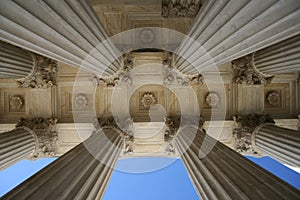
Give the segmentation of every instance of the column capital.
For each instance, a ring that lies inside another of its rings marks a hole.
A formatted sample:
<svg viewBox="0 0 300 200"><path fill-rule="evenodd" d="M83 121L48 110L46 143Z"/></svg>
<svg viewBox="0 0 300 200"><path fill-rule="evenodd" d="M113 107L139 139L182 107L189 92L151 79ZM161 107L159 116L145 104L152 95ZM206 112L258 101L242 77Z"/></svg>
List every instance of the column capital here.
<svg viewBox="0 0 300 200"><path fill-rule="evenodd" d="M18 79L17 82L18 87L29 88L47 88L51 87L56 84L56 79L57 65L58 65L57 61L51 59L43 56L31 53L32 56L34 61L34 65L32 73L26 77L21 79Z"/></svg>
<svg viewBox="0 0 300 200"><path fill-rule="evenodd" d="M16 129L24 129L30 132L34 136L36 145L34 153L33 153L31 158L47 157L55 155L57 151L56 144L58 137L57 133L54 129L58 119L52 118L47 119L43 118L37 117L36 118L28 119L21 118L17 123L16 125Z"/></svg>
<svg viewBox="0 0 300 200"><path fill-rule="evenodd" d="M252 136L255 129L259 126L263 124L270 123L275 123L271 116L270 115L258 114L250 114L246 115L237 115L233 117L234 121L233 133L234 143L234 148L237 152L254 154L258 153L254 151L254 148L252 144Z"/></svg>
<svg viewBox="0 0 300 200"><path fill-rule="evenodd" d="M100 118L95 119L94 126L96 129L103 128L112 128L118 130L118 131L121 135L123 139L123 155L127 154L131 154L134 152L133 145L134 141L133 126L133 119L129 117L122 119L117 119L117 120L112 116L104 116Z"/></svg>
<svg viewBox="0 0 300 200"><path fill-rule="evenodd" d="M187 86L193 84L203 84L204 79L202 74L190 75L183 73L176 68L175 63L175 54L171 52L167 51L164 51L163 61L162 63L165 67L163 73L162 71L164 78L164 84L168 85L173 84L181 86Z"/></svg>
<svg viewBox="0 0 300 200"><path fill-rule="evenodd" d="M121 82L122 82L128 85L132 85L133 81L132 82L132 78L129 73L129 72L133 67L133 62L130 53L125 53L127 54L123 54L121 61L121 66L115 74L111 76L99 76L94 74L91 81L95 83L98 86L103 85L101 86L112 87L116 86ZM116 60L116 62L119 62L119 60ZM117 63L114 64L117 65Z"/></svg>
<svg viewBox="0 0 300 200"><path fill-rule="evenodd" d="M238 84L257 85L258 85L266 83L270 83L274 77L273 75L266 75L258 71L255 66L254 59L254 53L247 55L240 58L232 61L231 64L232 64L233 82Z"/></svg>
<svg viewBox="0 0 300 200"><path fill-rule="evenodd" d="M163 0L162 3L162 13L161 13L164 18L173 17L195 17L198 13L199 11L202 6L202 0L196 0L192 2L190 2L183 0L176 1L168 0Z"/></svg>

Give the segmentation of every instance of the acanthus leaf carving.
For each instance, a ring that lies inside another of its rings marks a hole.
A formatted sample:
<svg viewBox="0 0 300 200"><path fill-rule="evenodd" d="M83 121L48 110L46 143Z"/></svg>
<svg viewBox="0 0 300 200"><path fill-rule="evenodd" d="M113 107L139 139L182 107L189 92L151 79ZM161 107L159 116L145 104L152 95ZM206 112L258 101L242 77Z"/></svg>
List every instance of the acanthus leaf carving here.
<svg viewBox="0 0 300 200"><path fill-rule="evenodd" d="M120 68L114 75L105 77L96 75L94 74L91 80L95 85L99 86L101 85L107 87L114 87L118 85L121 82L128 85L132 85L133 81L129 72L132 68L133 66L133 62L130 57L130 53L127 53L122 56L122 65Z"/></svg>
<svg viewBox="0 0 300 200"><path fill-rule="evenodd" d="M162 16L166 18L169 17L195 17L199 11L202 6L202 4L201 0L190 1L180 0L163 0L162 3Z"/></svg>
<svg viewBox="0 0 300 200"><path fill-rule="evenodd" d="M202 74L192 75L187 75L182 73L174 67L174 55L171 53L167 51L164 52L164 57L163 61L164 69L163 73L164 79L163 83L166 85L171 85L188 86L192 84L203 84L203 78Z"/></svg>
<svg viewBox="0 0 300 200"><path fill-rule="evenodd" d="M233 82L238 84L257 85L263 84L266 83L270 83L274 77L273 75L266 75L261 73L256 69L254 59L254 52L253 54L247 55L236 60L232 61Z"/></svg>
<svg viewBox="0 0 300 200"><path fill-rule="evenodd" d="M20 79L18 79L16 83L18 87L29 88L48 88L54 86L56 83L57 65L57 61L51 59L40 55L31 54L34 60L34 67L32 73L28 76L24 78Z"/></svg>
<svg viewBox="0 0 300 200"><path fill-rule="evenodd" d="M100 118L95 119L94 126L96 130L102 128L106 127L115 128L119 130L120 130L121 133L123 138L124 144L123 148L123 152L124 156L126 154L130 155L134 152L133 145L134 140L133 129L133 119L129 117L121 119L115 119L114 116L104 116Z"/></svg>
<svg viewBox="0 0 300 200"><path fill-rule="evenodd" d="M234 119L233 137L234 139L234 147L236 151L244 153L256 154L252 146L252 135L256 127L257 127L262 124L269 123L275 123L271 116L270 115L256 114L250 114L246 115L237 115L233 117Z"/></svg>
<svg viewBox="0 0 300 200"><path fill-rule="evenodd" d="M36 140L36 147L35 151L32 156L32 158L47 157L56 155L57 151L56 143L58 138L58 135L54 128L57 122L57 118L49 118L47 119L39 117L35 118L29 119L21 118L16 125L16 128L24 128L24 127L30 130L30 132L35 135L34 136Z"/></svg>

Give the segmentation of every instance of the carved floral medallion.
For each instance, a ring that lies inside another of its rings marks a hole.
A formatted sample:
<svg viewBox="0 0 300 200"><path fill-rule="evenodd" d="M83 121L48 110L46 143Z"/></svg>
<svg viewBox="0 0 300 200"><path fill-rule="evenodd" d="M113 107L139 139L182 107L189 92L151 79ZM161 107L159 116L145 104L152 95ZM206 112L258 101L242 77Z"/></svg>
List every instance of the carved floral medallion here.
<svg viewBox="0 0 300 200"><path fill-rule="evenodd" d="M141 103L144 107L144 108L149 109L151 108L149 107L157 102L156 98L154 94L149 92L147 92L143 94L140 101Z"/></svg>
<svg viewBox="0 0 300 200"><path fill-rule="evenodd" d="M80 109L85 108L88 106L88 99L86 95L82 94L79 94L75 96L74 101L74 106L77 108L82 108Z"/></svg>
<svg viewBox="0 0 300 200"><path fill-rule="evenodd" d="M267 101L270 105L274 106L278 106L280 103L280 96L278 92L274 91L270 92L267 96Z"/></svg>
<svg viewBox="0 0 300 200"><path fill-rule="evenodd" d="M216 93L212 92L210 94L209 92L206 96L205 100L208 105L212 107L215 107L219 105L220 101L219 97Z"/></svg>
<svg viewBox="0 0 300 200"><path fill-rule="evenodd" d="M14 96L10 99L10 100L9 104L12 109L15 110L20 110L23 106L24 103L22 97L16 95Z"/></svg>

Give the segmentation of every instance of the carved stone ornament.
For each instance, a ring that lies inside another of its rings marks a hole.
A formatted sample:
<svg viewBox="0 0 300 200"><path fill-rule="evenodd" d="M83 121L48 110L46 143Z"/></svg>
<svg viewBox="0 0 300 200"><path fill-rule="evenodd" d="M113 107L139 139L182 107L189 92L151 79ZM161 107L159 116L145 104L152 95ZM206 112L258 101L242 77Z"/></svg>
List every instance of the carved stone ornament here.
<svg viewBox="0 0 300 200"><path fill-rule="evenodd" d="M188 86L192 84L203 84L203 77L201 74L190 76L192 75L186 75L177 70L174 66L174 54L170 52L166 51L164 53L164 58L162 64L166 66L165 67L163 73L164 81L162 82L166 85L171 85Z"/></svg>
<svg viewBox="0 0 300 200"><path fill-rule="evenodd" d="M17 85L18 87L29 88L47 88L51 87L56 84L57 63L57 61L51 59L40 55L32 55L34 58L34 68L32 73L28 76L24 78L17 80Z"/></svg>
<svg viewBox="0 0 300 200"><path fill-rule="evenodd" d="M36 148L32 158L47 157L56 155L57 151L56 143L58 138L57 132L54 131L54 127L57 122L57 119L51 118L48 119L40 118L27 119L21 118L16 125L16 128L20 128L25 127L29 129L35 134L36 142Z"/></svg>
<svg viewBox="0 0 300 200"><path fill-rule="evenodd" d="M212 107L217 107L219 105L220 101L218 94L213 92L211 92L207 94L205 100L208 105Z"/></svg>
<svg viewBox="0 0 300 200"><path fill-rule="evenodd" d="M251 144L252 136L253 132L257 126L258 126L265 123L275 123L271 116L270 115L254 114L251 114L247 115L240 115L234 116L235 126L233 130L234 143L234 147L238 152L256 154L256 151L255 153Z"/></svg>
<svg viewBox="0 0 300 200"><path fill-rule="evenodd" d="M95 85L99 86L101 85L107 87L112 87L116 86L121 82L128 85L132 85L133 82L129 72L133 67L133 62L130 57L130 53L126 53L128 54L124 54L122 58L122 65L121 67L115 75L107 77L105 77L94 75L93 76L91 79L91 80Z"/></svg>
<svg viewBox="0 0 300 200"><path fill-rule="evenodd" d="M148 44L153 42L155 37L155 35L151 29L143 29L140 33L139 38L140 36L140 40L142 41L142 43Z"/></svg>
<svg viewBox="0 0 300 200"><path fill-rule="evenodd" d="M273 106L278 106L280 102L280 96L278 92L275 91L271 91L273 92L268 93L267 98L268 103Z"/></svg>
<svg viewBox="0 0 300 200"><path fill-rule="evenodd" d="M238 84L257 85L263 84L266 83L270 83L274 77L273 75L271 76L265 75L259 72L256 68L254 62L254 54L251 54L238 59L237 59L233 61L232 62L233 82Z"/></svg>
<svg viewBox="0 0 300 200"><path fill-rule="evenodd" d="M170 141L167 146L166 148L166 152L168 155L172 155L173 154L174 155L176 151L176 150L175 146L174 141Z"/></svg>
<svg viewBox="0 0 300 200"><path fill-rule="evenodd" d="M166 18L169 17L195 17L199 11L202 5L201 0L162 0L162 16Z"/></svg>
<svg viewBox="0 0 300 200"><path fill-rule="evenodd" d="M119 129L121 132L125 134L132 135L132 133L133 119L129 117L121 119L115 119L115 117L113 116L102 116L102 117L95 119L94 124L95 129L98 129L102 127L110 127Z"/></svg>
<svg viewBox="0 0 300 200"><path fill-rule="evenodd" d="M141 105L143 105L145 109L150 109L150 106L156 104L157 102L157 100L154 94L150 92L145 92L141 97L141 101L140 99Z"/></svg>
<svg viewBox="0 0 300 200"><path fill-rule="evenodd" d="M74 99L74 106L77 108L83 109L87 107L88 105L88 99L86 95L84 94L77 94Z"/></svg>
<svg viewBox="0 0 300 200"><path fill-rule="evenodd" d="M133 130L133 119L129 117L122 119L116 119L112 116L104 116L100 118L95 119L94 125L95 129L99 129L103 127L108 127L115 128L119 129L122 135L124 141L123 152L124 156L126 154L131 155L133 152L133 145L134 141Z"/></svg>
<svg viewBox="0 0 300 200"><path fill-rule="evenodd" d="M179 116L167 116L165 119L166 128L164 136L165 141L171 141L174 137L180 125L181 119L181 117Z"/></svg>
<svg viewBox="0 0 300 200"><path fill-rule="evenodd" d="M9 103L12 109L16 110L20 110L23 106L23 102L24 104L22 97L16 95L11 98Z"/></svg>
<svg viewBox="0 0 300 200"><path fill-rule="evenodd" d="M184 75L176 69L168 66L166 66L164 72L163 71L164 79L163 83L166 85L175 85L184 86L188 86L192 84L202 84L203 82L203 76L200 74L193 76Z"/></svg>

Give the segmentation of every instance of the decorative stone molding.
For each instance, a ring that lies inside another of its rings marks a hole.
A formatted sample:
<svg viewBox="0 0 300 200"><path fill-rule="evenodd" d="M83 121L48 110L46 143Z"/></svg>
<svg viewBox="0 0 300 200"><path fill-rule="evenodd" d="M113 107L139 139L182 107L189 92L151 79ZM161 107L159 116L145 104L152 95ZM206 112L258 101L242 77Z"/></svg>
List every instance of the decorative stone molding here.
<svg viewBox="0 0 300 200"><path fill-rule="evenodd" d="M54 131L54 127L57 123L57 119L53 118L46 119L38 117L31 119L27 119L21 118L16 125L16 128L20 128L27 129L34 135L36 142L36 147L35 151L32 156L32 158L47 157L56 155L57 151L56 142L58 138L57 132Z"/></svg>
<svg viewBox="0 0 300 200"><path fill-rule="evenodd" d="M15 110L20 110L23 106L24 102L21 96L16 95L14 96L10 99L10 100L9 104L12 109Z"/></svg>
<svg viewBox="0 0 300 200"><path fill-rule="evenodd" d="M267 96L267 101L270 105L274 106L278 106L280 103L280 94L276 91L272 91L268 93Z"/></svg>
<svg viewBox="0 0 300 200"><path fill-rule="evenodd" d="M201 0L162 0L162 16L166 18L169 17L195 17L199 11L202 5Z"/></svg>
<svg viewBox="0 0 300 200"><path fill-rule="evenodd" d="M206 103L210 106L214 108L215 107L217 107L220 103L220 99L217 93L213 92L211 92L207 94L205 98Z"/></svg>
<svg viewBox="0 0 300 200"><path fill-rule="evenodd" d="M57 63L57 61L51 59L40 55L36 55L32 54L34 62L34 67L32 73L28 76L24 78L17 80L17 85L18 87L29 88L47 88L51 87L56 84Z"/></svg>
<svg viewBox="0 0 300 200"><path fill-rule="evenodd" d="M232 62L233 82L238 84L257 85L263 84L266 83L270 83L274 77L273 75L266 75L259 72L256 68L254 62L254 54L251 54L235 60L233 61Z"/></svg>
<svg viewBox="0 0 300 200"><path fill-rule="evenodd" d="M255 152L253 147L252 146L252 135L255 128L262 124L269 123L275 123L271 116L270 115L256 114L251 114L247 115L237 115L233 117L235 123L234 124L233 132L234 142L234 147L237 152L255 154L258 152Z"/></svg>
<svg viewBox="0 0 300 200"><path fill-rule="evenodd" d="M86 95L84 94L77 94L74 98L74 106L77 108L83 109L87 107L88 105L88 99Z"/></svg>
<svg viewBox="0 0 300 200"><path fill-rule="evenodd" d="M150 109L150 106L156 104L157 102L157 100L154 94L154 93L149 92L145 92L141 97L140 101L142 106L146 109Z"/></svg>
<svg viewBox="0 0 300 200"><path fill-rule="evenodd" d="M100 85L108 87L112 87L116 86L121 82L128 85L132 85L133 82L129 72L133 67L133 62L130 57L130 53L128 53L123 55L122 64L122 66L115 75L107 77L103 77L95 75L92 77L91 81L95 83L95 85L100 86Z"/></svg>

